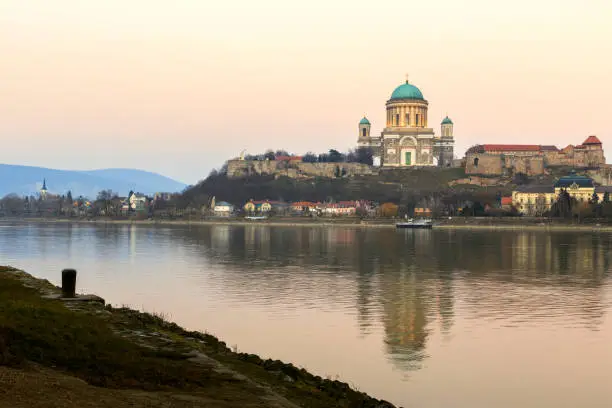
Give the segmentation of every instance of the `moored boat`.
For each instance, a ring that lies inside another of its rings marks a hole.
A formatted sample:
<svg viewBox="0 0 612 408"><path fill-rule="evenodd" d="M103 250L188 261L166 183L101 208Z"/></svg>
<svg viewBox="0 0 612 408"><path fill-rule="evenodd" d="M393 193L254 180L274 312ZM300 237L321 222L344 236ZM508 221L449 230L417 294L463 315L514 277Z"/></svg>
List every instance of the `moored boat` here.
<svg viewBox="0 0 612 408"><path fill-rule="evenodd" d="M396 223L396 228L422 229L431 229L433 226L433 221L429 219L420 219L416 220L412 219L410 219L404 222L400 222Z"/></svg>

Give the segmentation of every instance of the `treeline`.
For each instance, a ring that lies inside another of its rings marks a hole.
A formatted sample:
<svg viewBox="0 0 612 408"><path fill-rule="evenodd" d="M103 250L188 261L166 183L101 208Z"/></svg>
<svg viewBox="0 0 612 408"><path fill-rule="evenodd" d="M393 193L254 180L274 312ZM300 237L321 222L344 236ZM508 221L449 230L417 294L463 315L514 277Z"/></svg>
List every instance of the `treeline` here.
<svg viewBox="0 0 612 408"><path fill-rule="evenodd" d="M371 165L373 164L373 153L372 149L364 147L356 148L343 153L335 149L331 149L325 153L320 153L308 152L302 156L302 161L307 162L314 163L318 162L323 163L340 163L344 162L349 163L359 163ZM295 155L283 150L269 150L262 154L250 155L244 155L245 160L275 160L276 157L290 157Z"/></svg>
<svg viewBox="0 0 612 408"><path fill-rule="evenodd" d="M188 189L180 197L181 205L196 205L204 203L215 197L217 201L223 200L239 206L251 199L260 200L266 199L288 202L304 201L321 202L330 202L346 200L367 200L379 203L393 203L399 205L401 213L409 213L416 208L429 208L436 214L458 215L461 208L473 206L476 201L477 212L480 207L496 207L501 193L508 195L509 191L497 187L487 188L466 185L462 186L449 187L445 181L440 179L444 173L425 170L414 170L405 182L387 180L382 176L368 176L357 178L338 178L334 179L322 178L303 180L285 177L263 176L254 176L238 179L228 178L222 173L211 174L207 179Z"/></svg>
<svg viewBox="0 0 612 408"><path fill-rule="evenodd" d="M612 218L612 204L609 193L605 192L601 200L595 191L589 200L584 202L579 201L568 193L566 189L562 189L556 201L551 207L549 211L544 212L544 216L569 219L570 218L578 219L603 218Z"/></svg>

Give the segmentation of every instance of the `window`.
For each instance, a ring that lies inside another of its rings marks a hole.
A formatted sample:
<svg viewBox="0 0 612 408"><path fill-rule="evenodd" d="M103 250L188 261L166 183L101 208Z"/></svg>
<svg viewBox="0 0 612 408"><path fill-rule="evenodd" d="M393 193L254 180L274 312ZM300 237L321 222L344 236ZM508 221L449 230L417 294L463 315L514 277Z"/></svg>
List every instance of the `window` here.
<svg viewBox="0 0 612 408"><path fill-rule="evenodd" d="M399 126L400 115L398 114L396 114L395 117L395 125L398 126Z"/></svg>
<svg viewBox="0 0 612 408"><path fill-rule="evenodd" d="M365 137L367 136L367 130L364 126L364 128L362 128L362 136Z"/></svg>
<svg viewBox="0 0 612 408"><path fill-rule="evenodd" d="M406 126L410 126L410 115L411 114L407 113L405 115L405 122Z"/></svg>
<svg viewBox="0 0 612 408"><path fill-rule="evenodd" d="M418 126L419 126L420 116L421 115L417 114L415 116L415 125Z"/></svg>
<svg viewBox="0 0 612 408"><path fill-rule="evenodd" d="M479 159L480 158L474 158L473 163L474 167L478 167Z"/></svg>

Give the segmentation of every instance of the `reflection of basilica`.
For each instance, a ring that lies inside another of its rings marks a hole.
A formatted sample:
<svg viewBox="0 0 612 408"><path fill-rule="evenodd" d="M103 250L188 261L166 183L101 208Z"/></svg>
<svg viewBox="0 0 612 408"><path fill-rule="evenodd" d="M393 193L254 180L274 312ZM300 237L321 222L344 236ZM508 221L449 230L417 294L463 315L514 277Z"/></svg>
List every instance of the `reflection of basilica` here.
<svg viewBox="0 0 612 408"><path fill-rule="evenodd" d="M598 327L604 311L602 285L611 265L612 236L533 232L400 231L351 228L289 228L256 226L215 228L176 230L176 238L199 242L204 257L215 264L233 266L223 270L223 285L232 285L226 289L239 302L268 302L272 305L296 309L316 307L325 310L346 310L346 304L352 304L361 335L383 333L388 357L401 370L414 370L426 356L427 342L433 336L443 336L451 331L455 319L495 319L502 321L522 319L520 324L532 324L545 315L562 325L564 316L585 327ZM455 299L461 299L463 306L459 312L454 309Z"/></svg>

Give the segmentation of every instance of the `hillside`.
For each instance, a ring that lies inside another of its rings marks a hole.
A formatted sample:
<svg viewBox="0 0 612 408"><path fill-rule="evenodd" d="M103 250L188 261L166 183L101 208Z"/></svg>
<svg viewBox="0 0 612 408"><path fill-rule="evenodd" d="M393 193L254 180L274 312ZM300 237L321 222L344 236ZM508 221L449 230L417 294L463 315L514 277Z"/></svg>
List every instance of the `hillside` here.
<svg viewBox="0 0 612 408"><path fill-rule="evenodd" d="M100 190L110 189L121 195L126 195L131 189L146 194L152 194L156 192L179 192L186 188L185 184L155 173L132 169L106 169L86 171L59 170L40 167L0 164L0 197L12 193L23 195L29 195L37 193L42 185L43 179L46 179L49 192L55 194L65 194L68 190L75 196L95 197Z"/></svg>
<svg viewBox="0 0 612 408"><path fill-rule="evenodd" d="M212 175L197 185L185 191L183 197L185 202L204 203L213 195L218 200L223 200L239 205L250 199L265 199L287 201L330 201L365 199L377 202L393 202L410 207L425 205L424 201L434 199L450 205L458 205L468 200L481 200L485 202L493 201L498 194L510 194L511 185L484 187L460 184L450 187L449 182L465 179L464 169L455 168L443 169L431 169L408 169L384 171L377 175L368 175L349 177L298 179L282 176L254 176L239 178L229 178L222 174Z"/></svg>

